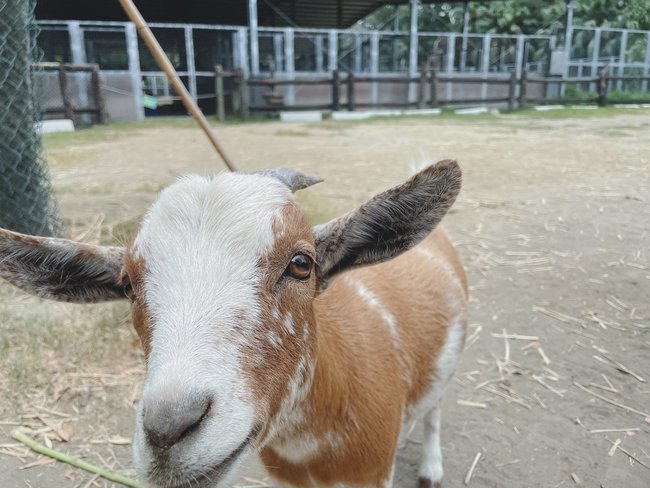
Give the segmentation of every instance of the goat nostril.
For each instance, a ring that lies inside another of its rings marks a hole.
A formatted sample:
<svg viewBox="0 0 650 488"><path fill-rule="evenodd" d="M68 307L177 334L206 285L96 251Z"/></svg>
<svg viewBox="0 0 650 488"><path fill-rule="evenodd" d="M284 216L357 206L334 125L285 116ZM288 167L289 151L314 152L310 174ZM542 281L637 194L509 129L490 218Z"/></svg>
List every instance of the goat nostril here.
<svg viewBox="0 0 650 488"><path fill-rule="evenodd" d="M212 400L206 395L188 407L186 402L170 403L165 401L154 408L147 408L144 413L143 427L149 442L159 448L169 448L199 428L200 424L209 413L212 406Z"/></svg>

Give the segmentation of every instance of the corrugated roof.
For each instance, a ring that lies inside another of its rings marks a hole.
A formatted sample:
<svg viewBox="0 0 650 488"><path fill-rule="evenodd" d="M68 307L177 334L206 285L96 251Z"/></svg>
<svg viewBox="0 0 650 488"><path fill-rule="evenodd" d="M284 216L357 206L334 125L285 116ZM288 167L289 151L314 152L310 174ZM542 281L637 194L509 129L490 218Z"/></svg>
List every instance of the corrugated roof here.
<svg viewBox="0 0 650 488"><path fill-rule="evenodd" d="M302 27L348 27L383 5L390 4L406 4L408 0L258 0L258 24L265 26L279 26L296 25ZM167 0L134 0L146 20L150 22L169 22L244 25L248 23L247 0L186 0L182 2L174 2ZM36 10L37 20L106 20L123 21L127 20L117 0L38 0ZM421 3L443 3L444 0L425 0Z"/></svg>

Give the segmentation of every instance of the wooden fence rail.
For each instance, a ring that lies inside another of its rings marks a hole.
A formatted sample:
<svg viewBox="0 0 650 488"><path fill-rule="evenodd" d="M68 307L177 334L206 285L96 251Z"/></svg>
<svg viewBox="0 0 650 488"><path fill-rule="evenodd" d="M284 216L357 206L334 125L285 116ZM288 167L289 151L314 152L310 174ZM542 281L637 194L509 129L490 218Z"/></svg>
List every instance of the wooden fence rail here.
<svg viewBox="0 0 650 488"><path fill-rule="evenodd" d="M417 77L405 76L359 76L351 72L341 75L337 69L328 77L297 79L251 78L247 80L240 71L225 72L217 66L215 78L234 77L233 111L244 118L250 112L276 112L282 110L325 110L340 111L343 107L349 111L365 108L411 107L432 108L455 104L506 104L510 112L531 103L539 104L596 103L603 105L614 102L608 98L608 87L611 81L650 81L650 76L610 76L607 69L603 69L599 77L544 78L532 77L525 70L518 79L514 71L509 77L497 76L476 76L439 74L436 70L421 69ZM383 83L404 84L415 84L417 88L415 101L364 103L358 101L358 84L379 84ZM330 101L326 103L302 104L286 104L284 95L275 89L279 87L299 87L302 86L330 86ZM440 86L448 83L461 84L479 84L485 86L507 86L507 95L457 98L440 98ZM562 93L562 87L572 84L595 84L597 91L586 97L549 96L550 86L558 87L557 93ZM262 94L266 104L250 105L250 89L256 87L268 90ZM223 82L216 81L217 113L223 113ZM531 97L530 85L543 85L544 96L535 98ZM628 101L634 103L650 102L650 94L647 99ZM341 96L345 87L345 97Z"/></svg>
<svg viewBox="0 0 650 488"><path fill-rule="evenodd" d="M61 115L74 122L78 122L80 114L89 114L94 116L96 123L103 124L107 122L107 118L100 74L99 66L95 64L76 64L45 62L33 64L34 71L57 71L59 86L62 103L62 107L52 107L41 110L46 115ZM73 102L72 91L69 82L69 73L90 73L90 84L94 106L85 107L75 106Z"/></svg>

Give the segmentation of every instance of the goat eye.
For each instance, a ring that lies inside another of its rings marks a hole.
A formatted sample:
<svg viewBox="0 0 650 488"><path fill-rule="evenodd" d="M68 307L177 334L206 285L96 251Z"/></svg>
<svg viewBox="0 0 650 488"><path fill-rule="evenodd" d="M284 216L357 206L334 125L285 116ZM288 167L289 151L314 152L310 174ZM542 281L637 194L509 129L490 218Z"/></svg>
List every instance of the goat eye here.
<svg viewBox="0 0 650 488"><path fill-rule="evenodd" d="M313 263L311 258L303 254L295 254L292 258L287 269L287 274L296 279L304 280L310 277Z"/></svg>

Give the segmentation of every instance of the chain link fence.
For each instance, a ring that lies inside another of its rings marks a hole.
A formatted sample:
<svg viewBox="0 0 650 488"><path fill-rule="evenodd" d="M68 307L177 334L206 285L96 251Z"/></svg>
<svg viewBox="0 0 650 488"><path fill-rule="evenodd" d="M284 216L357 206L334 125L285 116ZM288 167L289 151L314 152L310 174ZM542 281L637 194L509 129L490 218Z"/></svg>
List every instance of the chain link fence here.
<svg viewBox="0 0 650 488"><path fill-rule="evenodd" d="M34 20L35 0L0 0L0 226L19 232L42 235L57 235L61 228L55 203L51 196L51 187L47 165L43 154L40 134L37 128L40 118L32 67L38 56L36 45L37 29Z"/></svg>

